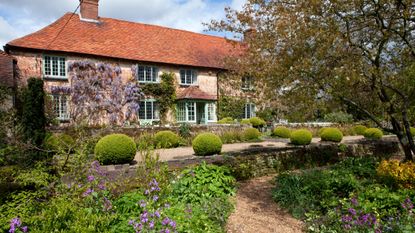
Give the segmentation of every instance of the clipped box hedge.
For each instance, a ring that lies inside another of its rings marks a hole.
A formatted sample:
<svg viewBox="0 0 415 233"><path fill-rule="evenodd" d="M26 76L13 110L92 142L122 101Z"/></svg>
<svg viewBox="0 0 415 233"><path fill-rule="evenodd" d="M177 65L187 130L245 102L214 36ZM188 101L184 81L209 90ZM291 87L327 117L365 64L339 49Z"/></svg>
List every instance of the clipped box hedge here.
<svg viewBox="0 0 415 233"><path fill-rule="evenodd" d="M309 130L305 129L300 129L292 132L290 138L290 142L295 145L308 145L311 143L312 139L312 134Z"/></svg>
<svg viewBox="0 0 415 233"><path fill-rule="evenodd" d="M380 129L376 128L368 128L364 133L364 137L368 139L375 139L377 140L382 138L383 137L383 133Z"/></svg>
<svg viewBox="0 0 415 233"><path fill-rule="evenodd" d="M276 128L275 128L273 132L273 136L276 136L282 138L290 138L291 132L291 130L285 127L281 126Z"/></svg>
<svg viewBox="0 0 415 233"><path fill-rule="evenodd" d="M95 146L95 150L94 151L96 159L103 165L120 164L130 163L134 159L136 152L136 145L133 139L127 135L121 134L112 134L101 138Z"/></svg>
<svg viewBox="0 0 415 233"><path fill-rule="evenodd" d="M324 141L337 142L341 142L343 138L343 134L342 133L339 129L335 128L325 128L321 134L321 140Z"/></svg>
<svg viewBox="0 0 415 233"><path fill-rule="evenodd" d="M196 155L201 156L205 156L217 154L220 154L222 149L222 142L219 136L216 135L211 133L203 133L196 136L196 137L192 142L192 146L194 151Z"/></svg>
<svg viewBox="0 0 415 233"><path fill-rule="evenodd" d="M160 131L155 134L154 139L155 143L157 148L174 148L179 146L181 141L181 138L175 133L171 131L165 130L167 131Z"/></svg>

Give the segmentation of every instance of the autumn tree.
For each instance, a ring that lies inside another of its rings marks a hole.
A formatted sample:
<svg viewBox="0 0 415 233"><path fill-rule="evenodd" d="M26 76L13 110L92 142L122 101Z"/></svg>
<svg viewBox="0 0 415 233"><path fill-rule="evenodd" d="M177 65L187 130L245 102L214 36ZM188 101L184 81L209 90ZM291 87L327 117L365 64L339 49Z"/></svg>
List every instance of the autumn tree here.
<svg viewBox="0 0 415 233"><path fill-rule="evenodd" d="M410 112L414 110L415 100L415 3L409 0L248 0L243 9L238 11L227 8L225 20L213 20L209 25L209 30L230 32L243 42L245 50L242 56L227 59L227 67L234 72L242 74L250 72L269 88L268 93L286 92L294 94L304 100L314 101L318 95L345 105L368 118L385 131L396 135L405 153L406 160L412 160L415 149L414 141L410 133Z"/></svg>

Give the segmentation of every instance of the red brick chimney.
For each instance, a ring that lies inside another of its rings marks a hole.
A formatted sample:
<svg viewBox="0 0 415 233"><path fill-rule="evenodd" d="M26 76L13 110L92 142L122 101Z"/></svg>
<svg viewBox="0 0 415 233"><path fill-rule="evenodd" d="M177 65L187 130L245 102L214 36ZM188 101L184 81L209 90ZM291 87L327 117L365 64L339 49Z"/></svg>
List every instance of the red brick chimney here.
<svg viewBox="0 0 415 233"><path fill-rule="evenodd" d="M81 19L88 21L95 22L93 21L98 21L99 17L98 16L98 4L99 0L80 0L81 5L80 6L80 13Z"/></svg>

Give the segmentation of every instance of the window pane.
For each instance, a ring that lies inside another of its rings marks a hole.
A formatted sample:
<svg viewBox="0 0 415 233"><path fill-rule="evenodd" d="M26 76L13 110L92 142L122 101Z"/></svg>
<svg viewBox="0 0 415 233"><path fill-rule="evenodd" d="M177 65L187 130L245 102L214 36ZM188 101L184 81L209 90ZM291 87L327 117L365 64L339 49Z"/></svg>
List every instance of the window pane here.
<svg viewBox="0 0 415 233"><path fill-rule="evenodd" d="M153 68L152 81L155 82L157 82L158 74L158 68L154 67Z"/></svg>
<svg viewBox="0 0 415 233"><path fill-rule="evenodd" d="M158 120L160 119L159 108L159 104L157 102L153 102L153 116L154 116L153 120Z"/></svg>
<svg viewBox="0 0 415 233"><path fill-rule="evenodd" d="M145 81L144 71L144 67L142 66L138 66L137 73L138 71L138 81L142 81L141 82Z"/></svg>
<svg viewBox="0 0 415 233"><path fill-rule="evenodd" d="M145 110L145 101L140 101L139 108L139 119L144 120L146 119Z"/></svg>
<svg viewBox="0 0 415 233"><path fill-rule="evenodd" d="M192 70L186 70L186 84L192 84Z"/></svg>
<svg viewBox="0 0 415 233"><path fill-rule="evenodd" d="M177 120L178 122L182 122L186 121L186 106L184 102L179 102L181 103L177 103Z"/></svg>
<svg viewBox="0 0 415 233"><path fill-rule="evenodd" d="M193 102L189 102L188 104L187 102L187 107L188 105L187 109L188 119L186 120L191 121L195 121L195 103Z"/></svg>
<svg viewBox="0 0 415 233"><path fill-rule="evenodd" d="M55 57L50 58L52 59L52 75L54 76L58 76L58 59L59 58Z"/></svg>
<svg viewBox="0 0 415 233"><path fill-rule="evenodd" d="M191 83L193 84L197 83L197 72L196 71L192 71L192 79Z"/></svg>
<svg viewBox="0 0 415 233"><path fill-rule="evenodd" d="M215 110L216 106L215 103L209 103L207 109L208 107L208 120L211 121L215 120Z"/></svg>
<svg viewBox="0 0 415 233"><path fill-rule="evenodd" d="M49 56L45 56L44 59L44 75L51 75L51 61Z"/></svg>
<svg viewBox="0 0 415 233"><path fill-rule="evenodd" d="M181 85L182 84L186 84L186 74L185 70L180 70Z"/></svg>
<svg viewBox="0 0 415 233"><path fill-rule="evenodd" d="M59 75L63 77L66 76L66 69L65 62L65 58L59 58L59 69L60 73Z"/></svg>
<svg viewBox="0 0 415 233"><path fill-rule="evenodd" d="M152 80L152 67L145 67L145 81L147 82L151 82Z"/></svg>
<svg viewBox="0 0 415 233"><path fill-rule="evenodd" d="M153 113L152 110L152 102L148 101L146 101L146 119L149 120L153 119L152 114Z"/></svg>

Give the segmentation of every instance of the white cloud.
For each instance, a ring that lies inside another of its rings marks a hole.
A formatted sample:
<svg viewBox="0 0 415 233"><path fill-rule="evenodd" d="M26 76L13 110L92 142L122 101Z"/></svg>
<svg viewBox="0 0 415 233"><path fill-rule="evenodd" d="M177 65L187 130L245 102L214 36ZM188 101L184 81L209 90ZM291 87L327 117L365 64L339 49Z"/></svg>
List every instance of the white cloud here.
<svg viewBox="0 0 415 233"><path fill-rule="evenodd" d="M161 25L181 29L198 32L202 32L205 28L201 22L208 22L212 19L218 19L224 17L224 9L227 5L239 10L246 0L228 0L224 1L202 0L102 0L99 1L99 16L122 19L130 21ZM20 37L33 32L49 24L67 12L72 12L77 6L80 1L74 0L0 0L0 46L15 38Z"/></svg>

